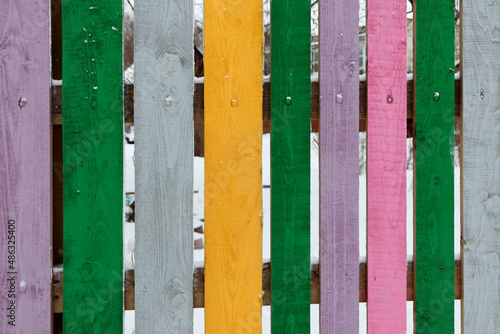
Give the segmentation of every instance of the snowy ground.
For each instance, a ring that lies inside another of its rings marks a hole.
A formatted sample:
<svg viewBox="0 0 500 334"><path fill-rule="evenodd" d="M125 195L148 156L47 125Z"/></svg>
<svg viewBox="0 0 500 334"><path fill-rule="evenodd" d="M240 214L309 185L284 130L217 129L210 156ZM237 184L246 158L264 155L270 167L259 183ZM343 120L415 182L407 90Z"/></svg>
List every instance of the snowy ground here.
<svg viewBox="0 0 500 334"><path fill-rule="evenodd" d="M319 256L319 166L318 157L317 134L311 134L311 261L317 263ZM359 245L360 257L360 262L366 262L366 175L365 134L360 132L360 183L359 221L360 241ZM194 176L193 228L203 225L204 215L204 158L194 157ZM413 259L413 175L411 159L409 157L407 175L407 247L408 261ZM264 223L263 228L263 261L268 261L270 257L270 189L266 186L263 190ZM456 166L455 171L455 258L460 259L460 195L459 191L460 169ZM124 263L126 269L133 269L134 223L124 223ZM125 144L125 180L124 184L125 192L134 192L134 184L133 145ZM266 133L263 137L262 180L263 186L270 185L270 135ZM204 333L204 316L203 309L194 309L194 334ZM319 333L319 305L311 305L311 333ZM125 328L124 333L133 333L134 317L134 311L125 311ZM270 310L269 306L263 306L263 334L270 333ZM407 302L407 333L413 333L413 302ZM366 333L366 303L360 303L360 333ZM455 333L460 333L460 301L455 301ZM203 266L204 254L203 249L195 249L194 254L195 266ZM201 245L203 241L203 234L194 232L195 244ZM411 149L411 140L408 140L408 156Z"/></svg>

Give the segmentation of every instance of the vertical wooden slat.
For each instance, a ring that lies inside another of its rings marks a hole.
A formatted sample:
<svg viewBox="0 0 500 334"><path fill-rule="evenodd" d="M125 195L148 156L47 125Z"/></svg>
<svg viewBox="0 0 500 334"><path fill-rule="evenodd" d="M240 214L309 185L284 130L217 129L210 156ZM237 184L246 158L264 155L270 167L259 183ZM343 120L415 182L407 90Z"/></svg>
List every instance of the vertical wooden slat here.
<svg viewBox="0 0 500 334"><path fill-rule="evenodd" d="M454 39L455 19L454 0L437 2L422 0L414 3L415 27L416 40L415 53L415 135L416 163L414 169L416 184L415 208L416 212L416 228L414 248L416 268L416 282L415 323L416 333L454 333L454 87Z"/></svg>
<svg viewBox="0 0 500 334"><path fill-rule="evenodd" d="M406 156L406 1L398 0L369 1L367 13L368 59L367 88L368 92L367 157L367 184L368 188L367 209L368 225L367 229L368 291L368 333L404 333L406 328Z"/></svg>
<svg viewBox="0 0 500 334"><path fill-rule="evenodd" d="M272 39L271 52L271 175L271 245L272 287L273 295L271 309L271 328L273 333L308 333L310 329L310 142L310 2L297 0L276 0L271 2Z"/></svg>
<svg viewBox="0 0 500 334"><path fill-rule="evenodd" d="M498 331L500 315L500 293L498 287L500 283L500 232L499 228L500 218L500 64L500 3L496 1L479 0L477 1L463 1L462 16L463 39L462 43L463 125L463 171L462 175L463 197L462 257L463 261L463 333L493 333Z"/></svg>
<svg viewBox="0 0 500 334"><path fill-rule="evenodd" d="M262 47L263 43L262 2L256 0L240 1L218 0L206 0L205 5L205 139L205 266L206 270L205 327L207 333L257 333L261 331L262 279L261 275L262 259L262 209L261 156L262 120Z"/></svg>
<svg viewBox="0 0 500 334"><path fill-rule="evenodd" d="M50 97L50 1L43 0L36 3L26 0L6 0L0 2L0 187L0 258L2 262L0 269L0 304L2 311L0 318L0 333L51 333L51 265L51 155L50 140L51 132Z"/></svg>
<svg viewBox="0 0 500 334"><path fill-rule="evenodd" d="M192 46L193 24L192 18L193 2L184 0L166 1L143 1L135 0L135 89L135 111L136 223L135 275L136 279L135 300L136 333L170 333L174 334L193 333L192 291L193 249L192 214L193 172L193 50Z"/></svg>
<svg viewBox="0 0 500 334"><path fill-rule="evenodd" d="M321 285L320 320L322 333L359 333L359 237L358 206L354 204L359 201L359 80L359 17L359 1L343 1L324 1L320 3L320 121L320 224L321 249L320 254L321 272Z"/></svg>
<svg viewBox="0 0 500 334"><path fill-rule="evenodd" d="M123 294L122 289L122 200L123 168L122 45L122 2L118 0L94 0L85 2L67 1L62 3L63 25L63 155L64 191L64 312L63 316L65 333L118 333L122 331Z"/></svg>

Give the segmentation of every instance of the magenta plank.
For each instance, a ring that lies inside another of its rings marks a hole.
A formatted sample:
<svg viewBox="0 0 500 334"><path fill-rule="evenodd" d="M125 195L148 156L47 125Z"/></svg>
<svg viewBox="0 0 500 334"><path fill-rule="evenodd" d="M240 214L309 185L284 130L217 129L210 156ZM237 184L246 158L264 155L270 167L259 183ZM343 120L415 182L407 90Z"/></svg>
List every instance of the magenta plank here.
<svg viewBox="0 0 500 334"><path fill-rule="evenodd" d="M368 42L367 46L368 62L367 82L368 106L367 145L367 185L368 189L367 208L368 225L367 229L368 289L368 333L406 333L406 327L406 47L406 0L392 0L376 1L368 1L367 32Z"/></svg>
<svg viewBox="0 0 500 334"><path fill-rule="evenodd" d="M359 202L359 91L359 31L358 22L359 2L350 0L320 1L320 109L320 234L321 238L320 261L321 265L320 276L321 286L320 315L321 333L359 333L359 327L359 212L357 203Z"/></svg>
<svg viewBox="0 0 500 334"><path fill-rule="evenodd" d="M51 265L51 162L50 65L50 47L49 18L50 4L48 0L1 0L0 5L0 186L0 306L2 311L0 317L0 334L16 333L51 333Z"/></svg>

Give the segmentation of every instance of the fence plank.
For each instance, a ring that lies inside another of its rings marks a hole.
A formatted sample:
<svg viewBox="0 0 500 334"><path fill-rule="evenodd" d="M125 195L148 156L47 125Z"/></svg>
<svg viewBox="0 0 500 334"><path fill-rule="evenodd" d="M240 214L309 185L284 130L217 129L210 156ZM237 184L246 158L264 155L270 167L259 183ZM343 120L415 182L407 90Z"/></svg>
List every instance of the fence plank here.
<svg viewBox="0 0 500 334"><path fill-rule="evenodd" d="M122 56L121 35L122 19L122 2L118 0L94 0L90 2L62 2L63 24L63 164L64 186L64 269L65 276L64 299L64 332L69 333L118 333L122 331L123 294L122 289L122 199L123 167Z"/></svg>
<svg viewBox="0 0 500 334"><path fill-rule="evenodd" d="M478 1L464 1L462 13L463 35L462 47L463 67L463 134L462 138L463 158L463 171L462 175L463 193L462 257L463 261L463 333L494 333L499 326L500 312L500 295L498 288L500 281L500 263L498 249L500 249L500 232L498 228L500 219L500 97L498 93L500 89L500 41L498 30L500 23L500 3L483 0Z"/></svg>
<svg viewBox="0 0 500 334"><path fill-rule="evenodd" d="M310 288L309 284L310 266L310 3L298 0L276 0L271 2L271 19L273 26L271 33L272 42L271 47L271 168L271 245L272 267L272 289L274 296L271 307L271 329L273 333L308 333L310 329Z"/></svg>
<svg viewBox="0 0 500 334"><path fill-rule="evenodd" d="M454 40L455 18L454 0L449 0L436 3L426 0L414 3L416 41L415 72L415 127L416 164L414 168L416 192L415 201L416 216L414 242L416 261L416 284L415 323L416 333L454 333L454 88L455 67L454 62Z"/></svg>
<svg viewBox="0 0 500 334"><path fill-rule="evenodd" d="M320 225L321 291L320 316L322 333L359 333L359 217L358 206L352 204L359 202L359 75L359 5L357 1L344 0L320 2L320 76L321 80L320 91L320 166Z"/></svg>
<svg viewBox="0 0 500 334"><path fill-rule="evenodd" d="M368 333L402 333L406 331L406 171L406 13L406 2L398 0L368 2L367 19L368 35L368 69L367 82L368 86L367 165L367 182L368 188L367 213L368 223L367 232L368 242L367 246L368 272Z"/></svg>
<svg viewBox="0 0 500 334"><path fill-rule="evenodd" d="M208 0L205 4L205 156L205 250L206 283L205 306L205 327L207 333L218 333L261 332L262 281L261 276L262 254L262 207L261 160L262 116L262 46L263 42L262 13L262 2L255 0L248 1Z"/></svg>
<svg viewBox="0 0 500 334"><path fill-rule="evenodd" d="M192 295L193 239L192 225L193 153L193 51L192 44L193 24L192 20L193 6L192 1L179 0L169 1L135 1L135 113L136 135L135 139L136 191L136 300L136 333L193 333Z"/></svg>
<svg viewBox="0 0 500 334"><path fill-rule="evenodd" d="M50 98L50 34L49 1L44 0L33 3L28 0L5 0L0 3L0 11L2 15L0 22L0 135L0 203L0 231L2 268L0 272L1 309L0 326L0 333L51 333L51 268L52 264L51 251L51 158L50 141L51 131Z"/></svg>

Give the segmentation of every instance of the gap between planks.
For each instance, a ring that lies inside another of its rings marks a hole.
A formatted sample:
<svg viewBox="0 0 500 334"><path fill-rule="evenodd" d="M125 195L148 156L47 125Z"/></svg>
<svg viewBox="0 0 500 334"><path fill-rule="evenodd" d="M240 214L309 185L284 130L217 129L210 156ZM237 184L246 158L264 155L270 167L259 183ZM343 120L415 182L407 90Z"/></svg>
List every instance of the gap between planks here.
<svg viewBox="0 0 500 334"><path fill-rule="evenodd" d="M204 272L204 268L195 268L193 276L193 304L194 308L204 308L204 293L205 289L204 280L205 276ZM124 298L125 310L134 310L135 306L135 272L131 270L125 272L125 276L124 289L125 289ZM63 313L62 301L63 299L63 273L59 273L53 276L53 313ZM268 262L263 264L262 276L264 293L262 301L264 306L270 305L271 299L271 264ZM319 304L320 297L319 268L318 264L311 265L311 304ZM361 263L359 267L360 272L359 291L359 302L366 302L367 294L367 267L366 263ZM407 301L414 301L414 275L413 262L407 262ZM461 261L455 261L454 266L455 279L454 298L457 300L461 299Z"/></svg>
<svg viewBox="0 0 500 334"><path fill-rule="evenodd" d="M204 118L204 84L195 83L193 105L194 121L203 122ZM134 85L124 85L124 117L126 123L134 123L134 103L133 99L134 93ZM61 86L52 86L52 120L53 124L62 124L62 105ZM311 85L311 120L319 120L319 83L314 81ZM359 84L360 93L359 98L359 111L360 119L366 119L367 115L367 98L366 81L361 81ZM270 121L270 83L263 83L263 121ZM413 80L407 81L407 119L413 119ZM461 97L460 90L460 79L455 79L455 116L459 118L460 114Z"/></svg>

